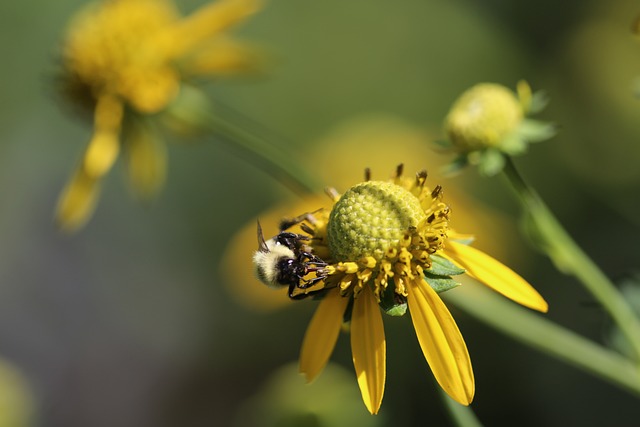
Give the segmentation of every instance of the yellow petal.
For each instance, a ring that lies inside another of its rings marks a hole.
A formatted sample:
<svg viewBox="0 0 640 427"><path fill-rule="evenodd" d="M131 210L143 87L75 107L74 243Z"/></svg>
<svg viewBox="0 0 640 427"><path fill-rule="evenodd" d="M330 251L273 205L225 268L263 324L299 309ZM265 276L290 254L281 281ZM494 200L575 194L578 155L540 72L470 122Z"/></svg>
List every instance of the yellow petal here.
<svg viewBox="0 0 640 427"><path fill-rule="evenodd" d="M85 154L83 167L89 177L100 178L110 170L117 157L119 150L119 141L117 135L110 132L96 132L92 138Z"/></svg>
<svg viewBox="0 0 640 427"><path fill-rule="evenodd" d="M162 186L165 180L166 172L166 150L164 145L151 130L143 123L136 123L129 128L126 134L126 147L127 169L130 183L137 196L145 200L153 198Z"/></svg>
<svg viewBox="0 0 640 427"><path fill-rule="evenodd" d="M257 11L261 7L262 1L258 0L221 0L209 3L198 10L178 23L173 30L168 36L173 43L174 57L180 56L192 49L198 44L236 24Z"/></svg>
<svg viewBox="0 0 640 427"><path fill-rule="evenodd" d="M89 177L94 178L98 178L104 175L111 168L117 157L119 150L119 136L123 113L123 108L122 103L112 96L103 96L98 98L96 107L94 120L95 124L95 131L84 156L83 163L84 173Z"/></svg>
<svg viewBox="0 0 640 427"><path fill-rule="evenodd" d="M257 50L245 44L237 42L224 38L220 38L206 45L195 54L181 61L180 64L186 73L192 75L211 75L215 76L233 74L258 72L264 66L265 60Z"/></svg>
<svg viewBox="0 0 640 427"><path fill-rule="evenodd" d="M436 379L445 392L455 400L464 405L469 405L473 398L475 389L473 372L467 348L462 336L454 320L446 306L432 288L421 279L409 281L409 294L407 299L412 321L423 353Z"/></svg>
<svg viewBox="0 0 640 427"><path fill-rule="evenodd" d="M71 232L76 230L85 224L94 211L99 192L99 185L97 181L84 173L81 167L74 175L63 191L59 199L56 211L56 221L63 230Z"/></svg>
<svg viewBox="0 0 640 427"><path fill-rule="evenodd" d="M362 397L367 408L372 414L376 414L380 407L384 392L386 373L386 344L382 318L379 306L369 286L365 286L363 290L355 300L351 320L351 344L353 361Z"/></svg>
<svg viewBox="0 0 640 427"><path fill-rule="evenodd" d="M328 292L319 304L307 329L303 340L300 357L300 372L305 375L307 382L312 382L322 370L326 364L335 346L343 320L343 316L349 300L349 298L341 297L337 289Z"/></svg>
<svg viewBox="0 0 640 427"><path fill-rule="evenodd" d="M542 297L529 283L516 273L498 261L481 251L470 246L451 241L448 241L445 254L449 256L462 267L466 269L467 273L495 291L520 304L533 309L543 312L547 312L548 308L548 304Z"/></svg>

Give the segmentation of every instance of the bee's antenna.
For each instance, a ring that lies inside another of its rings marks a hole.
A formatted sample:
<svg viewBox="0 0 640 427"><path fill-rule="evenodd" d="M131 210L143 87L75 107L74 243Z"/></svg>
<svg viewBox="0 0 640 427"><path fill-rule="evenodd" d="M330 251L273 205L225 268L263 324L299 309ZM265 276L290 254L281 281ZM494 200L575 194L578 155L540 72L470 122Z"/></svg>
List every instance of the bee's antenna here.
<svg viewBox="0 0 640 427"><path fill-rule="evenodd" d="M267 253L270 252L263 235L262 229L259 220L257 220L257 229L258 247L258 251Z"/></svg>

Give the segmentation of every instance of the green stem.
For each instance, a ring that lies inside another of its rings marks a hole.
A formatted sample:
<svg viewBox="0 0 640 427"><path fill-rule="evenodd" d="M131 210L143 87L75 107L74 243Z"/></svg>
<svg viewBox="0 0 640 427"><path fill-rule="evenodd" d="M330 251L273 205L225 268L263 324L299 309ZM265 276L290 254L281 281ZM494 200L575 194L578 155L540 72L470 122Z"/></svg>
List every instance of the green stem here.
<svg viewBox="0 0 640 427"><path fill-rule="evenodd" d="M482 427L482 424L479 420L470 406L464 406L452 399L440 386L436 384L438 391L453 425L460 427Z"/></svg>
<svg viewBox="0 0 640 427"><path fill-rule="evenodd" d="M598 345L538 315L507 300L482 286L470 282L459 289L443 293L442 297L468 314L501 332L521 342L575 366L583 369L624 389L640 397L640 373L634 364L619 354Z"/></svg>
<svg viewBox="0 0 640 427"><path fill-rule="evenodd" d="M261 127L238 113L233 113L230 109L212 105L207 96L198 89L184 84L181 90L180 95L165 112L170 122L175 123L179 129L205 131L219 137L217 142L236 152L244 159L277 180L293 192L299 195L305 195L316 192L322 188L317 181L313 179L301 165L300 159L288 149L283 148L269 142L263 137L258 135L267 131L251 132L249 128ZM243 126L235 123L243 121ZM223 114L219 113L224 110Z"/></svg>
<svg viewBox="0 0 640 427"><path fill-rule="evenodd" d="M530 218L541 239L543 247L559 269L568 274L572 274L582 282L587 289L610 315L630 343L636 354L636 361L640 361L640 322L632 309L615 286L579 246L575 242L554 216L533 188L528 185L516 169L511 158L507 158L504 173L515 190L526 213Z"/></svg>
<svg viewBox="0 0 640 427"><path fill-rule="evenodd" d="M316 181L312 179L296 160L296 156L270 143L237 125L212 113L209 119L210 130L215 134L231 149L236 151L245 159L278 181L298 195L304 195L316 192L322 187Z"/></svg>

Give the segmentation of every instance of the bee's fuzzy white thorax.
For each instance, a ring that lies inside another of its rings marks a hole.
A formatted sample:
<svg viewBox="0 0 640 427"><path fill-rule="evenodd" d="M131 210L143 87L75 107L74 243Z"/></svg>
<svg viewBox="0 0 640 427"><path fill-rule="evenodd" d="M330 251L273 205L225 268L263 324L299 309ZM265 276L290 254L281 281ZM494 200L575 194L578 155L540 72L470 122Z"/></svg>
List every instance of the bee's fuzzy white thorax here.
<svg viewBox="0 0 640 427"><path fill-rule="evenodd" d="M253 260L257 277L268 286L274 288L280 288L284 285L277 281L279 273L277 266L277 262L283 258L293 259L295 256L294 252L286 246L276 243L272 238L264 243L266 243L268 251L257 251L254 253Z"/></svg>

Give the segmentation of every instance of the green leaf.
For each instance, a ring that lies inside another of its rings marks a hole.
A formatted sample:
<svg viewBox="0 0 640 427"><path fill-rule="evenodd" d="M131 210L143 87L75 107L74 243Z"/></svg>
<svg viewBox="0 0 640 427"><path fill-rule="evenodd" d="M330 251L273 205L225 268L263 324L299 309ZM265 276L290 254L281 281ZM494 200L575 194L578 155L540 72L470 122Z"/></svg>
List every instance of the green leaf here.
<svg viewBox="0 0 640 427"><path fill-rule="evenodd" d="M445 258L438 255L430 255L430 257L432 264L430 268L425 270L427 272L435 276L447 276L464 274L465 270L457 266Z"/></svg>
<svg viewBox="0 0 640 427"><path fill-rule="evenodd" d="M425 281L438 293L444 292L453 288L460 286L460 284L448 276L433 275L425 271L424 276Z"/></svg>
<svg viewBox="0 0 640 427"><path fill-rule="evenodd" d="M390 316L395 317L400 317L406 314L407 310L407 304L406 299L404 303L397 304L387 309L383 309L384 313Z"/></svg>
<svg viewBox="0 0 640 427"><path fill-rule="evenodd" d="M402 296L395 293L395 285L392 279L389 279L388 285L384 291L380 296L380 306L385 314L396 317L402 316L406 313L407 309L407 303L406 298Z"/></svg>

